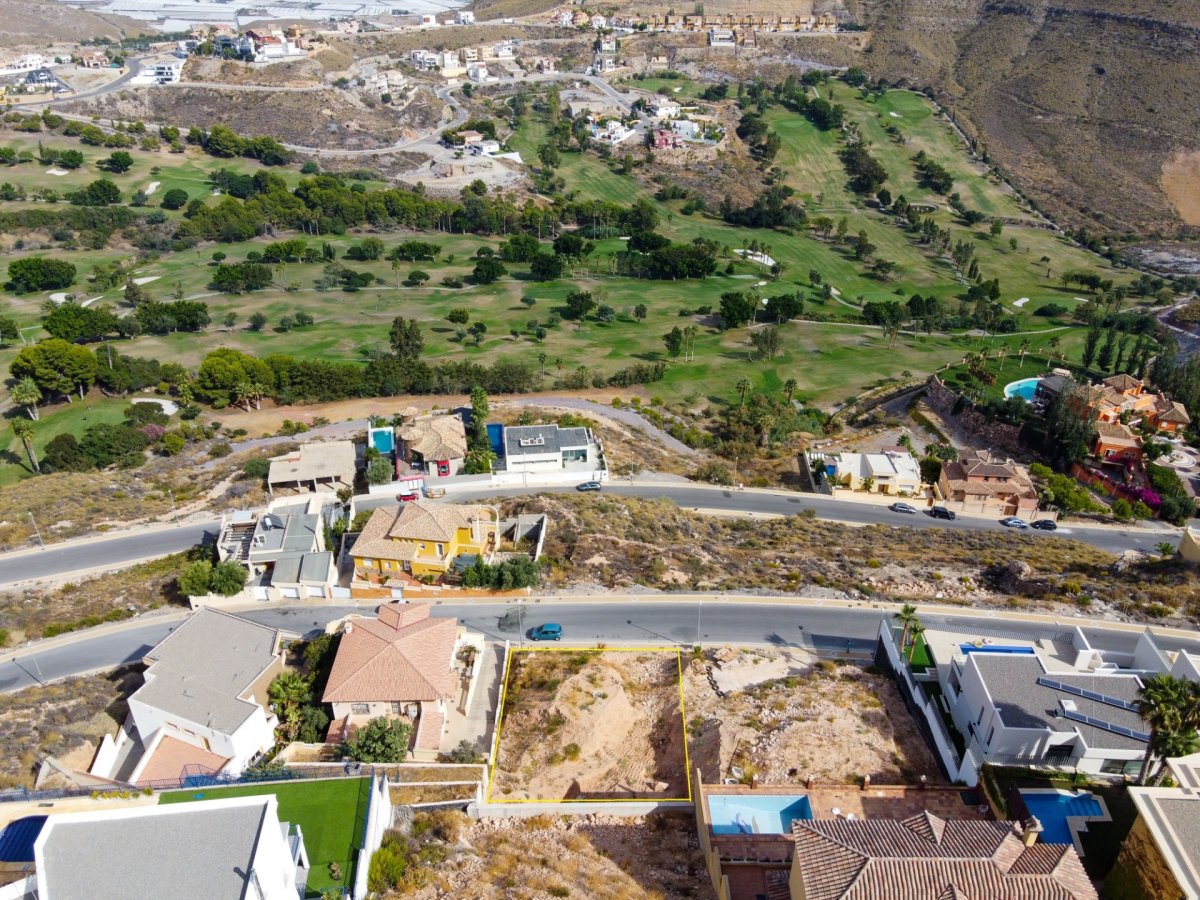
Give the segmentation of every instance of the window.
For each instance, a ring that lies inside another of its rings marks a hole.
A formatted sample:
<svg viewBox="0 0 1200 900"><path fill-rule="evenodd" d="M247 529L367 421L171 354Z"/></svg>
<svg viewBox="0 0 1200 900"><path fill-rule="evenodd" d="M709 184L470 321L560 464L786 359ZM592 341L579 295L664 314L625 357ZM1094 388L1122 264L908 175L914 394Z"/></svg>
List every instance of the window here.
<svg viewBox="0 0 1200 900"><path fill-rule="evenodd" d="M1102 761L1100 771L1102 774L1123 775L1131 775L1135 776L1140 773L1141 761L1137 760L1107 759Z"/></svg>
<svg viewBox="0 0 1200 900"><path fill-rule="evenodd" d="M993 726L989 728L985 744L990 747L995 731L995 727Z"/></svg>
<svg viewBox="0 0 1200 900"><path fill-rule="evenodd" d="M351 715L370 715L370 703L351 703Z"/></svg>
<svg viewBox="0 0 1200 900"><path fill-rule="evenodd" d="M436 552L438 556L443 556L445 553L445 549L443 544L439 543L436 546Z"/></svg>
<svg viewBox="0 0 1200 900"><path fill-rule="evenodd" d="M985 708L982 704L975 724L981 724L985 713Z"/></svg>
<svg viewBox="0 0 1200 900"><path fill-rule="evenodd" d="M400 715L403 713L402 702L395 701L390 703L390 712L394 715Z"/></svg>

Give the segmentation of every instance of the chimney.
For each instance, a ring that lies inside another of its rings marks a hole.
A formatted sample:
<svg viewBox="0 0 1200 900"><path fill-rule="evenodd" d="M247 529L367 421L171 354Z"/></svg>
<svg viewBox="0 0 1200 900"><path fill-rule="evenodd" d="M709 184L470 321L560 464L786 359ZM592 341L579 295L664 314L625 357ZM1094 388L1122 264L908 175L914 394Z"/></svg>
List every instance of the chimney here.
<svg viewBox="0 0 1200 900"><path fill-rule="evenodd" d="M863 776L862 786L862 790L865 791L870 788L871 780L871 776L868 774Z"/></svg>
<svg viewBox="0 0 1200 900"><path fill-rule="evenodd" d="M1023 842L1025 846L1030 847L1034 845L1037 841L1039 835L1043 832L1043 827L1039 820L1032 816L1024 822Z"/></svg>
<svg viewBox="0 0 1200 900"><path fill-rule="evenodd" d="M927 788L927 777L925 774L921 774L919 782L920 788L923 790Z"/></svg>

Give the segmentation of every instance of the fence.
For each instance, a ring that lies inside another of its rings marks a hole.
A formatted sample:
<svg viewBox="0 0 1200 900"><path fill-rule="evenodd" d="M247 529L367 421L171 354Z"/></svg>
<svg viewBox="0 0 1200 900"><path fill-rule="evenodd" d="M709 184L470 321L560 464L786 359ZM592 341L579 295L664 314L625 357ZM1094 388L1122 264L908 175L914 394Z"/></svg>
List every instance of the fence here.
<svg viewBox="0 0 1200 900"><path fill-rule="evenodd" d="M960 754L936 704L928 699L915 680L908 662L904 659L896 640L897 631L885 622L881 624L879 643L883 649L886 660L902 689L911 710L921 713L928 727L927 731L930 736L948 777L953 781L960 781L971 787L978 785L980 762L978 755L969 749Z"/></svg>
<svg viewBox="0 0 1200 900"><path fill-rule="evenodd" d="M376 767L357 764L343 764L331 767L317 767L302 769L285 767L267 770L248 770L236 776L223 775L203 766L191 764L185 766L178 779L158 779L133 783L114 782L104 787L89 786L33 791L23 788L16 788L0 792L0 802L37 802L125 791L163 791L217 787L299 780L374 777Z"/></svg>
<svg viewBox="0 0 1200 900"><path fill-rule="evenodd" d="M358 853L353 894L354 900L364 900L368 894L368 881L370 860L375 851L380 847L385 833L392 823L392 808L387 776L381 774L377 780L373 774L368 800L362 845Z"/></svg>

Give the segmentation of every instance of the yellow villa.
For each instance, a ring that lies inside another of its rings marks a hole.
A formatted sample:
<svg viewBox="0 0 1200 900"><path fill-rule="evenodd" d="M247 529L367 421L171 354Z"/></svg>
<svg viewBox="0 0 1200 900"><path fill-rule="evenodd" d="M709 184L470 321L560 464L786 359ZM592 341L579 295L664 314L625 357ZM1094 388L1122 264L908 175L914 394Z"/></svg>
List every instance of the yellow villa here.
<svg viewBox="0 0 1200 900"><path fill-rule="evenodd" d="M460 556L482 556L485 562L490 562L495 552L497 540L497 522L493 513L488 507L442 504L414 501L398 506L376 508L351 550L355 565L355 579L379 582L387 577L401 577L402 573L415 577L444 575Z"/></svg>

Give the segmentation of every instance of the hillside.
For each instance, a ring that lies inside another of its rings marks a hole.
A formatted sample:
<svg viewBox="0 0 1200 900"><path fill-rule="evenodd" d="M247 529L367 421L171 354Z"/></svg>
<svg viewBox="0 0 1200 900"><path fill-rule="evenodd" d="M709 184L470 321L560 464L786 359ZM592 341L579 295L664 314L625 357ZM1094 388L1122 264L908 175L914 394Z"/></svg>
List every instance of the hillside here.
<svg viewBox="0 0 1200 900"><path fill-rule="evenodd" d="M102 15L47 0L0 0L0 22L4 22L0 34L0 47L7 48L39 47L51 42L80 41L103 36L115 38L143 33L148 30L140 23L122 16Z"/></svg>
<svg viewBox="0 0 1200 900"><path fill-rule="evenodd" d="M864 0L856 11L874 33L864 64L875 74L934 88L997 162L1048 212L1069 224L1107 231L1172 232L1184 224L1200 225L1200 187L1195 176L1200 110L1192 99L1200 88L1200 70L1193 64L1200 44L1200 7L1180 0L1132 3L1030 0L1021 4L972 0Z"/></svg>

